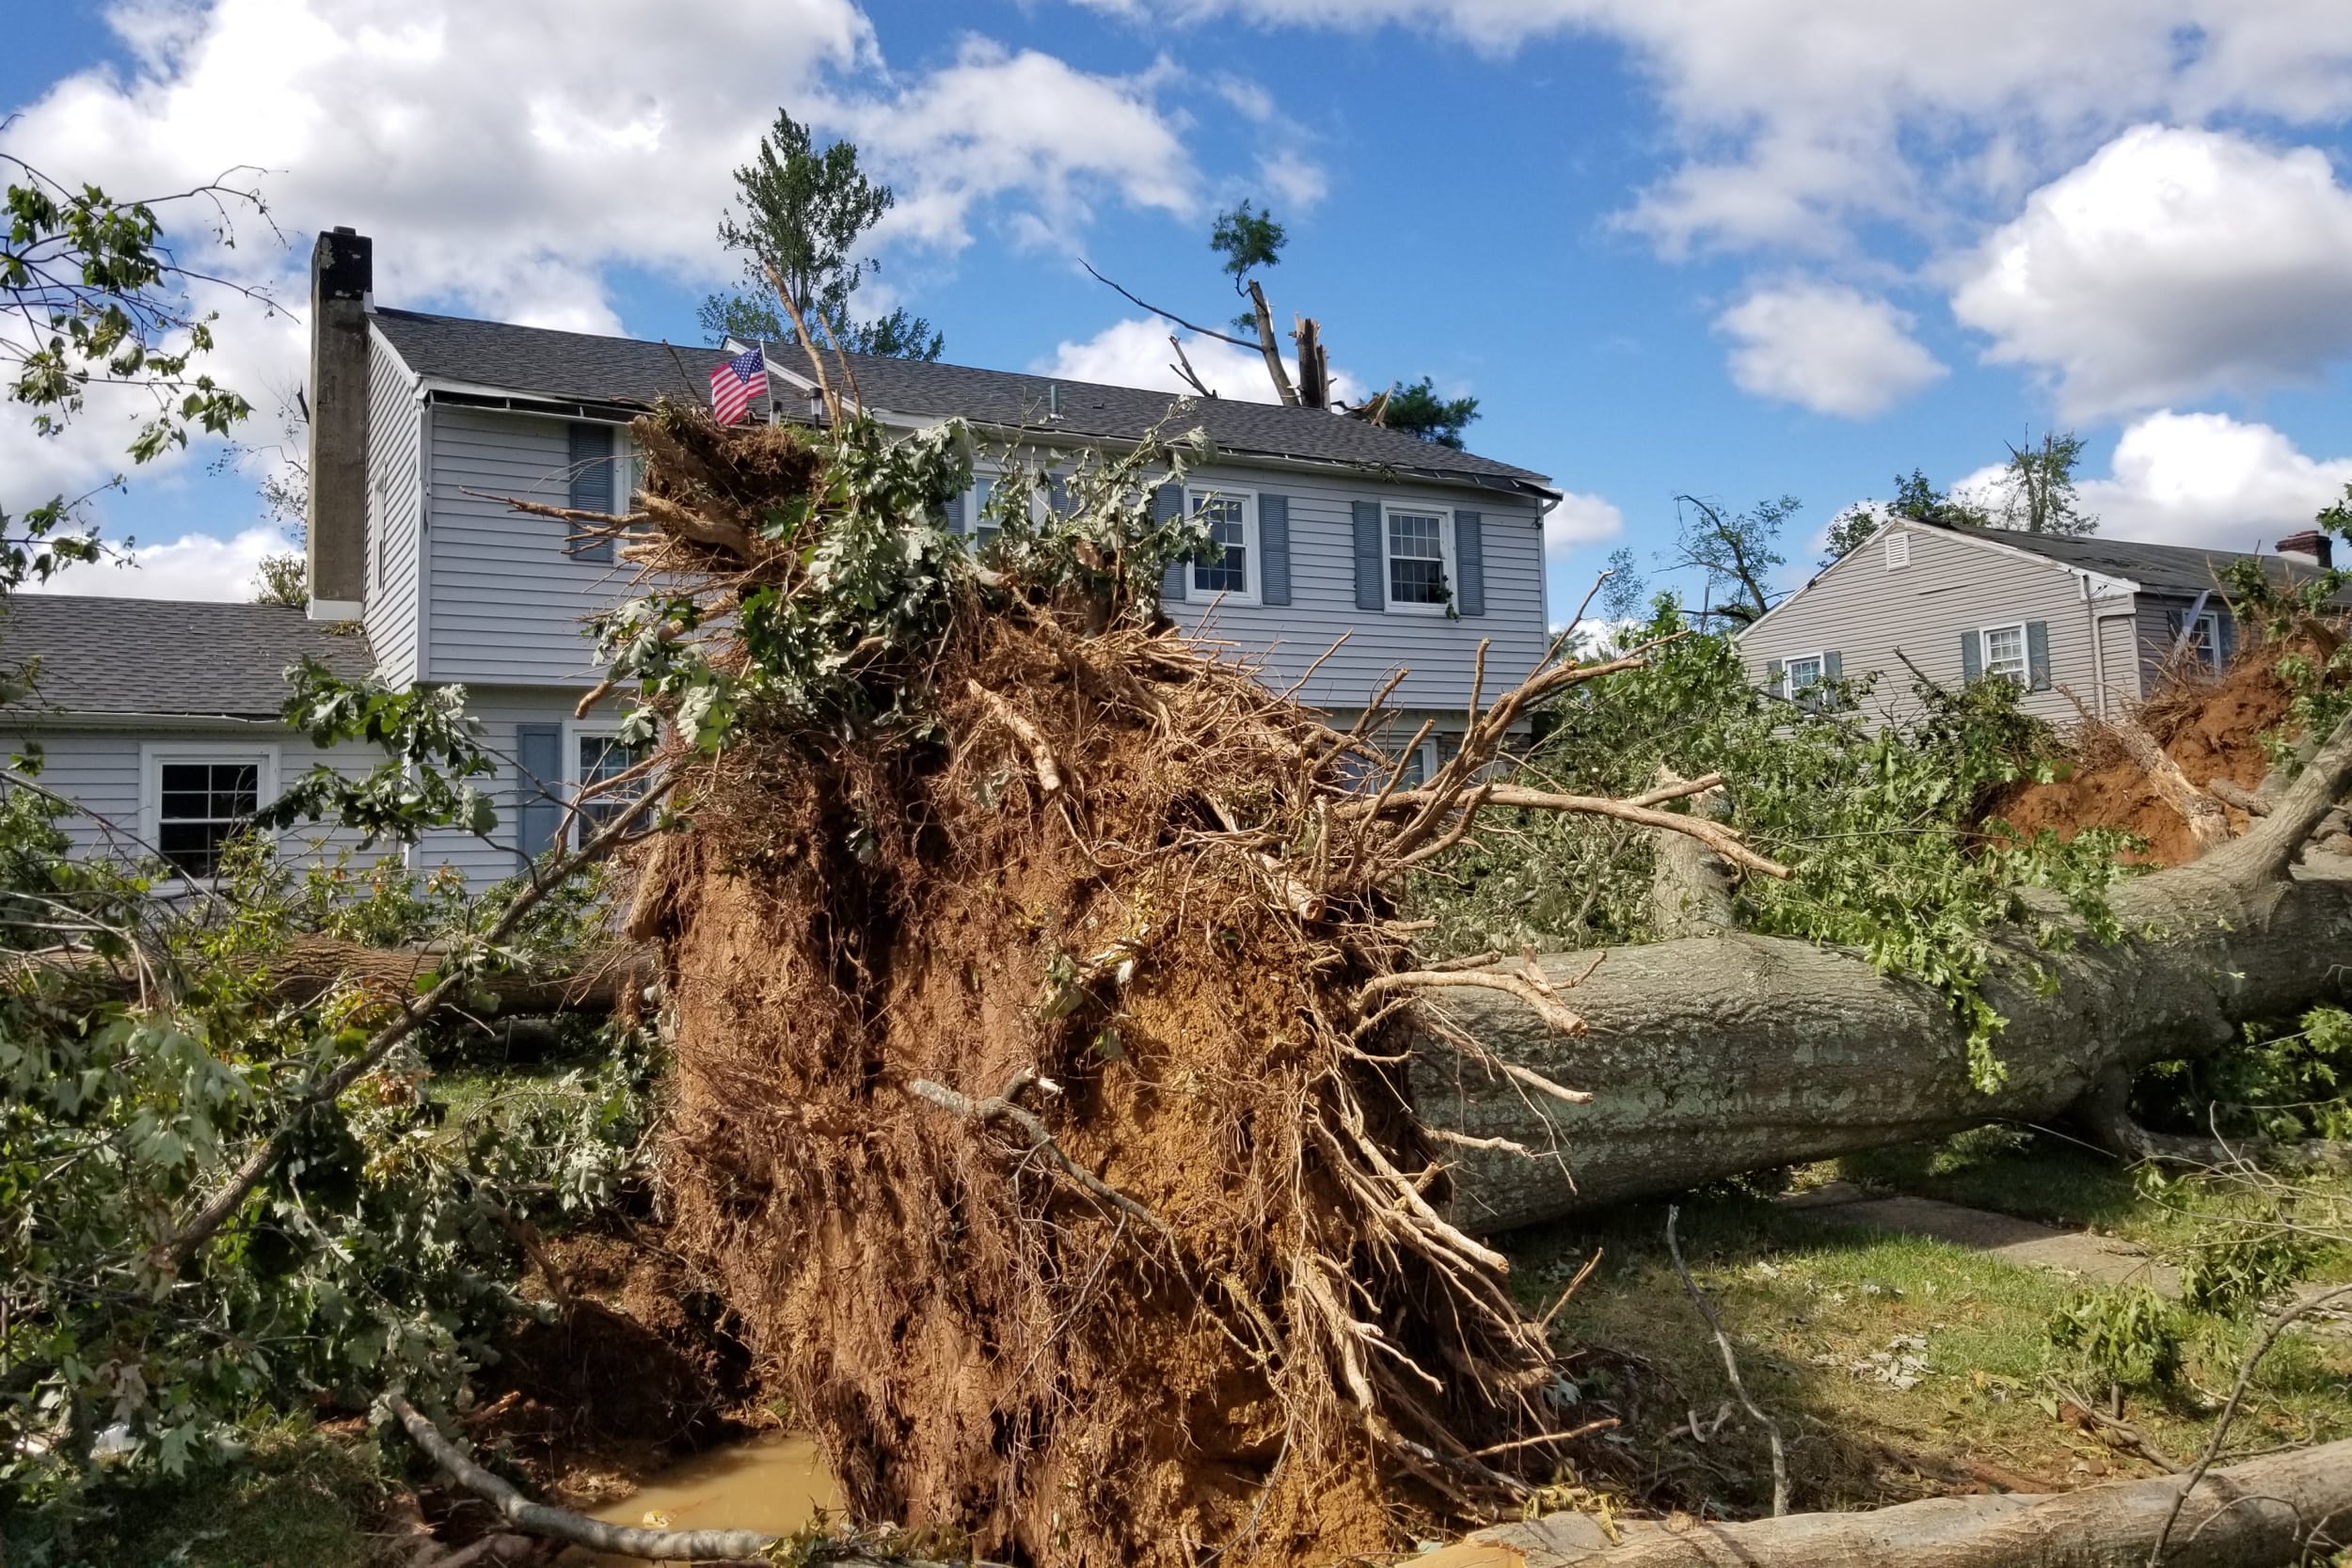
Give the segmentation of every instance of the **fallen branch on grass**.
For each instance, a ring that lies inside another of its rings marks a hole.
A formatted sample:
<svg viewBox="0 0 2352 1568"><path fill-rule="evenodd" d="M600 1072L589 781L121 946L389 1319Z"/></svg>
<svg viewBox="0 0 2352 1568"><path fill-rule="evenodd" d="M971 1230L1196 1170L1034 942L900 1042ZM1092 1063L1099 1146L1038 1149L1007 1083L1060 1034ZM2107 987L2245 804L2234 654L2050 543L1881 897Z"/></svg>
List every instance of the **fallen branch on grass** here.
<svg viewBox="0 0 2352 1568"><path fill-rule="evenodd" d="M1773 1477L1772 1514L1776 1519L1788 1513L1789 1485L1784 1442L1778 1423L1761 1410L1747 1392L1732 1347L1712 1308L1693 1280L1680 1252L1676 1231L1679 1206L1670 1205L1667 1211L1666 1240L1672 1262L1687 1292L1704 1319L1720 1352L1732 1390L1748 1414L1766 1430L1770 1441Z"/></svg>

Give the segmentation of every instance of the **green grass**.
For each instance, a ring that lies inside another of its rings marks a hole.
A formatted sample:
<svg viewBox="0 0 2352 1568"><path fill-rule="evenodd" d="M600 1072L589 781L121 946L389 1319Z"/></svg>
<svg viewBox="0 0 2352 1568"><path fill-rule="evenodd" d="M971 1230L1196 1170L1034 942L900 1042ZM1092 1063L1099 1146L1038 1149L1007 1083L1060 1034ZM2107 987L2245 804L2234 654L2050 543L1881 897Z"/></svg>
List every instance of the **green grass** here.
<svg viewBox="0 0 2352 1568"><path fill-rule="evenodd" d="M1783 1425L1798 1509L1873 1506L1976 1486L2071 1485L2112 1475L2155 1473L2058 1419L2044 1379L2055 1374L2094 1400L2107 1394L2074 1353L2053 1348L2046 1331L2055 1315L2085 1289L2062 1275L1983 1257L1939 1242L1887 1234L1748 1198L1704 1196L1685 1200L1678 1233L1693 1275L1719 1313L1753 1397ZM1618 1416L1624 1426L1588 1449L1582 1472L1562 1478L1603 1487L1644 1506L1746 1518L1770 1505L1769 1451L1761 1429L1738 1415L1702 1444L1690 1434L1692 1412L1703 1432L1730 1393L1716 1346L1672 1269L1663 1242L1664 1206L1644 1205L1509 1237L1520 1303L1540 1314L1597 1246L1603 1261L1552 1323L1585 1403L1579 1419ZM2352 1435L2352 1341L2289 1336L2265 1363L2229 1445L2233 1451ZM2194 1458L2258 1324L2191 1316L2179 1383L2130 1396L2125 1416L2178 1459ZM2145 1212L2085 1168L2042 1189L2055 1196L2037 1216L2070 1221L2094 1205L2120 1234L2164 1232L2173 1221ZM1853 1367L1909 1354L1927 1364L1914 1387L1900 1388Z"/></svg>
<svg viewBox="0 0 2352 1568"><path fill-rule="evenodd" d="M371 1530L390 1492L374 1441L363 1433L343 1438L289 1429L256 1435L246 1460L196 1465L179 1478L157 1477L101 1485L84 1497L67 1545L56 1511L25 1511L0 1520L0 1560L13 1568L363 1568L376 1560Z"/></svg>

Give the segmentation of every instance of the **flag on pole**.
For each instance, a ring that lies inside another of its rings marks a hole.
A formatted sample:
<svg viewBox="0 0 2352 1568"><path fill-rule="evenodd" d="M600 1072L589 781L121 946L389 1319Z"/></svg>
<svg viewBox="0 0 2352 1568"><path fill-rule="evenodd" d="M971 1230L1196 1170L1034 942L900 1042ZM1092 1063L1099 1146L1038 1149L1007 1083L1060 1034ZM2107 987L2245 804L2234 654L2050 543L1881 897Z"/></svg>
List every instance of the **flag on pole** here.
<svg viewBox="0 0 2352 1568"><path fill-rule="evenodd" d="M763 350L755 347L723 362L710 372L711 402L714 415L721 425L731 425L743 420L755 390L763 394L766 390L766 369Z"/></svg>

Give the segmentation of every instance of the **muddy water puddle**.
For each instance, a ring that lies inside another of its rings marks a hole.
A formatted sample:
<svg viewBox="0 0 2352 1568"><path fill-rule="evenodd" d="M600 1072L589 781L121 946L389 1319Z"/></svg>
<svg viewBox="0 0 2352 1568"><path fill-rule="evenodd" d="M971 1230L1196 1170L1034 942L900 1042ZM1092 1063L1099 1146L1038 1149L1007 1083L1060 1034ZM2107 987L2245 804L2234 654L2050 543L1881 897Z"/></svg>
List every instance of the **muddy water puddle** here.
<svg viewBox="0 0 2352 1568"><path fill-rule="evenodd" d="M837 1493L812 1439L788 1433L764 1433L741 1443L709 1450L645 1478L634 1496L590 1511L591 1516L611 1524L675 1529L740 1528L783 1535L807 1524L819 1511L838 1508ZM641 1560L600 1556L575 1549L560 1560L568 1568L645 1568Z"/></svg>

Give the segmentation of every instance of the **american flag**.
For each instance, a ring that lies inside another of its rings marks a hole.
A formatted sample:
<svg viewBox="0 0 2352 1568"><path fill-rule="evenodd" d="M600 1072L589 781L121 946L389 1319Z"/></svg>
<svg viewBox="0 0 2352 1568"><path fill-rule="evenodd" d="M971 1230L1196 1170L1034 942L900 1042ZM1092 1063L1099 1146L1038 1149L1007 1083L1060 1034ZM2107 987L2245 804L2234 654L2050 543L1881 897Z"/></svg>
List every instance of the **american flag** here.
<svg viewBox="0 0 2352 1568"><path fill-rule="evenodd" d="M732 425L744 418L755 389L763 394L766 389L765 358L761 349L753 348L725 361L710 372L711 400L714 414L721 425Z"/></svg>

